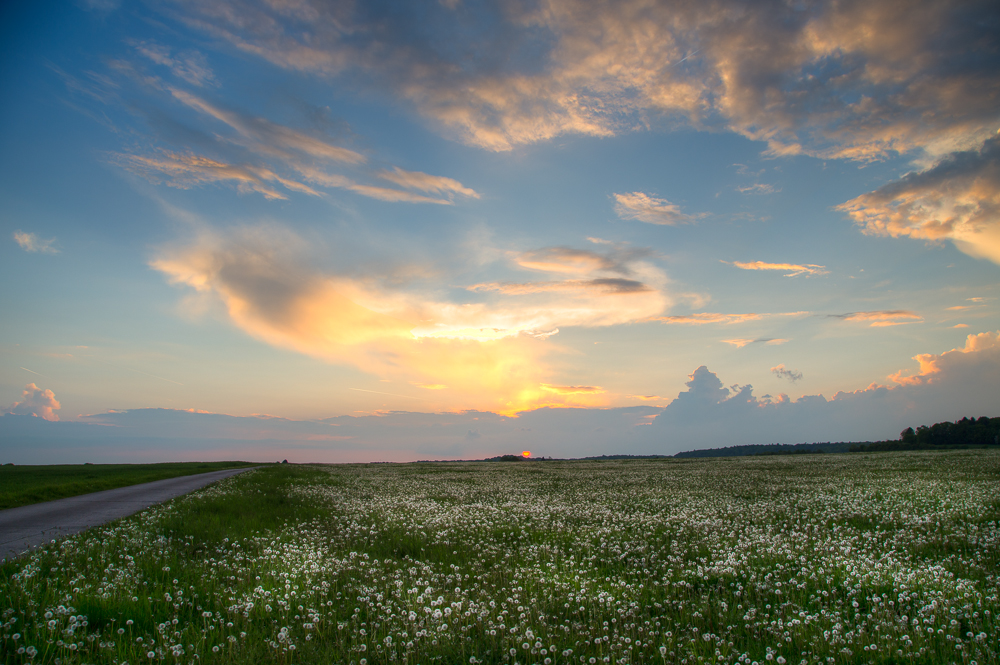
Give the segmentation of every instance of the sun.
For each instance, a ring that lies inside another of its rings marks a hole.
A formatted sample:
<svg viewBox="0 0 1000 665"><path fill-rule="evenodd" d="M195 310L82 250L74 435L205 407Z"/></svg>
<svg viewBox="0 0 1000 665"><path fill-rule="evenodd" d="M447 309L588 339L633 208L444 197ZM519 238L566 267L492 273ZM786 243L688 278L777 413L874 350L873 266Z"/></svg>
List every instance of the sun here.
<svg viewBox="0 0 1000 665"><path fill-rule="evenodd" d="M530 458L531 454L531 452L526 450L521 453L521 456L525 458Z"/></svg>

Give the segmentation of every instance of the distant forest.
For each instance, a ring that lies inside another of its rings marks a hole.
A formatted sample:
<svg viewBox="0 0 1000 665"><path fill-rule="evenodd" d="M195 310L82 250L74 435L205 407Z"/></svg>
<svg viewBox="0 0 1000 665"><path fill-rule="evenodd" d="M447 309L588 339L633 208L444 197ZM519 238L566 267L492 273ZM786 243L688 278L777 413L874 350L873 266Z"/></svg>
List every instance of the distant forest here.
<svg viewBox="0 0 1000 665"><path fill-rule="evenodd" d="M898 440L866 442L812 443L790 444L748 445L682 452L673 456L679 458L825 453L872 452L911 450L933 450L963 448L1000 447L1000 418L979 417L981 418L964 418L956 422L940 422L929 427L921 426L914 430L911 426L902 432Z"/></svg>

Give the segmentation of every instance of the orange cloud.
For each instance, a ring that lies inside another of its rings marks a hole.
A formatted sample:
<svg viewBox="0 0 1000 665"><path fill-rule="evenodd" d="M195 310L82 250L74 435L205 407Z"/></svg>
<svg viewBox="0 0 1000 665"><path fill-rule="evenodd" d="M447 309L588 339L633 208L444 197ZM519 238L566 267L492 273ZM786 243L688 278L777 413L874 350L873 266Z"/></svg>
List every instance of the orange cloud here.
<svg viewBox="0 0 1000 665"><path fill-rule="evenodd" d="M288 231L273 227L256 227L215 234L206 232L189 244L165 249L150 263L173 283L189 287L202 297L220 302L234 325L259 340L333 362L350 364L374 375L402 380L432 391L449 389L447 397L429 401L429 408L477 408L508 413L544 405L594 404L595 390L555 391L542 387L550 371L543 358L550 348L543 340L557 331L556 325L602 326L644 319L665 307L665 296L656 289L604 291L586 288L576 296L535 294L526 297L540 300L509 302L458 304L438 301L418 293L388 289L375 282L324 274L308 267L306 244ZM646 278L663 279L652 267L632 263L631 268Z"/></svg>
<svg viewBox="0 0 1000 665"><path fill-rule="evenodd" d="M919 364L919 370L916 374L906 375L909 370L901 370L889 376L890 380L900 385L909 386L932 384L936 382L939 376L964 372L970 370L985 368L985 362L982 358L988 354L996 358L1000 353L1000 331L967 335L965 347L950 350L941 354L921 354L913 357Z"/></svg>
<svg viewBox="0 0 1000 665"><path fill-rule="evenodd" d="M790 277L798 276L803 274L807 276L828 274L829 271L825 270L825 266L809 264L769 263L760 261L750 262L742 262L736 261L732 262L722 261L723 262L744 270L769 270L788 271L785 276Z"/></svg>
<svg viewBox="0 0 1000 665"><path fill-rule="evenodd" d="M724 343L732 345L738 348L742 348L750 344L761 343L768 345L780 345L788 342L788 339L778 338L768 338L746 339L739 338L737 339L723 340Z"/></svg>
<svg viewBox="0 0 1000 665"><path fill-rule="evenodd" d="M671 324L680 324L699 325L720 323L723 324L733 324L762 319L762 315L754 313L740 314L704 313L693 313L695 314L654 317L647 320Z"/></svg>
<svg viewBox="0 0 1000 665"><path fill-rule="evenodd" d="M845 321L860 322L871 322L870 327L883 327L907 324L923 321L922 317L910 311L904 310L881 310L879 311L855 312L845 314L833 315L827 315L832 318L838 318Z"/></svg>
<svg viewBox="0 0 1000 665"><path fill-rule="evenodd" d="M546 384L541 385L543 390L560 395L595 394L599 394L607 392L599 386L558 386Z"/></svg>
<svg viewBox="0 0 1000 665"><path fill-rule="evenodd" d="M672 225L694 221L702 215L689 215L682 212L678 206L665 199L658 198L641 192L632 192L623 194L614 194L616 215L624 219L632 219L656 225Z"/></svg>
<svg viewBox="0 0 1000 665"><path fill-rule="evenodd" d="M59 253L58 249L54 248L55 238L49 239L44 239L40 238L34 233L29 233L18 230L13 233L13 237L16 243L26 252L36 252L54 254Z"/></svg>

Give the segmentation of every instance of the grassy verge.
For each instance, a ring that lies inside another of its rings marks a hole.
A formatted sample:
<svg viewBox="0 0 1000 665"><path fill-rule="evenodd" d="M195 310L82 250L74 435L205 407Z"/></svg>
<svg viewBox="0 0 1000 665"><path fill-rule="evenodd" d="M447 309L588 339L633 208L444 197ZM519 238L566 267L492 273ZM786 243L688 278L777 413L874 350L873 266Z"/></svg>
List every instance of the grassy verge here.
<svg viewBox="0 0 1000 665"><path fill-rule="evenodd" d="M0 510L158 480L231 468L250 466L247 462L192 462L187 463L135 464L106 464L17 466L9 465L0 466Z"/></svg>
<svg viewBox="0 0 1000 665"><path fill-rule="evenodd" d="M508 464L273 466L252 471L113 524L68 539L0 568L0 663L156 663L519 664L674 663L682 665L998 664L1000 593L1000 503L996 498L1000 454L957 452L650 461Z"/></svg>

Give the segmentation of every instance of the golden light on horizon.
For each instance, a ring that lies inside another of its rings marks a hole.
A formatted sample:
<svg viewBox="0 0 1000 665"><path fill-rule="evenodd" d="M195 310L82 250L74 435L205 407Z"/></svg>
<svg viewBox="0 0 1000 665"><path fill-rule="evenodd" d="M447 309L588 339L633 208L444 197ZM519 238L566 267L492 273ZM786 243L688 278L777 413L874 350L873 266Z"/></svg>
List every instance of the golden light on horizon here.
<svg viewBox="0 0 1000 665"><path fill-rule="evenodd" d="M526 458L530 458L531 454L531 452L526 450L521 453L522 457Z"/></svg>

